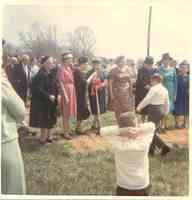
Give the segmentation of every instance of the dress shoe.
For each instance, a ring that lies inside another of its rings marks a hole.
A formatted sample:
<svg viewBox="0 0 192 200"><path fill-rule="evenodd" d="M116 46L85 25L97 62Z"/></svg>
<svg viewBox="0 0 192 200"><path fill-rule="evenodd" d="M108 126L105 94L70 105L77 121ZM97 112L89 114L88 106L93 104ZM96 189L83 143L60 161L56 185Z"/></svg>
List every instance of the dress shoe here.
<svg viewBox="0 0 192 200"><path fill-rule="evenodd" d="M53 139L49 138L47 140L48 143L53 143Z"/></svg>
<svg viewBox="0 0 192 200"><path fill-rule="evenodd" d="M39 140L39 142L41 145L45 145L47 142L47 140Z"/></svg>
<svg viewBox="0 0 192 200"><path fill-rule="evenodd" d="M68 134L64 133L66 134L61 134L61 135L64 139L71 140L73 138L69 135L71 134Z"/></svg>
<svg viewBox="0 0 192 200"><path fill-rule="evenodd" d="M75 133L77 135L83 135L84 134L80 129L76 128Z"/></svg>
<svg viewBox="0 0 192 200"><path fill-rule="evenodd" d="M168 153L171 151L170 147L166 146L164 147L163 148L161 153L161 157L162 156L168 155L166 154Z"/></svg>

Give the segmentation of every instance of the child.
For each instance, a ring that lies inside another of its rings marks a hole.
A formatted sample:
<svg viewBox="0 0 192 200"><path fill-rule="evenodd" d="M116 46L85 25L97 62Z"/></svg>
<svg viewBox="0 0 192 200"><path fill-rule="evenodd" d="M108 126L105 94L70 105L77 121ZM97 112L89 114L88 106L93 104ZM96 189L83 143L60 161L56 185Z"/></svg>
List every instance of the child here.
<svg viewBox="0 0 192 200"><path fill-rule="evenodd" d="M162 79L161 75L157 74L154 74L151 78L151 87L149 91L145 97L139 104L137 107L137 112L140 113L143 109L147 107L146 114L148 117L148 121L155 123L156 129L156 133L158 133L159 132L160 122L163 118L169 111L169 98L167 89L162 85ZM157 147L161 149L161 155L164 156L169 152L170 152L170 147L157 135L159 134L155 134L153 140L150 150L150 154L153 156L156 148Z"/></svg>
<svg viewBox="0 0 192 200"><path fill-rule="evenodd" d="M155 129L155 124L151 122L142 124L138 124L136 116L134 113L129 112L127 113L120 114L119 127L110 127L113 129L106 127L101 129L101 134L112 146L115 153L116 175L117 181L117 185L116 196L148 196L149 194L150 179L149 176L149 165L148 154L149 150L153 137ZM115 134L114 135L108 133L114 133L115 130Z"/></svg>

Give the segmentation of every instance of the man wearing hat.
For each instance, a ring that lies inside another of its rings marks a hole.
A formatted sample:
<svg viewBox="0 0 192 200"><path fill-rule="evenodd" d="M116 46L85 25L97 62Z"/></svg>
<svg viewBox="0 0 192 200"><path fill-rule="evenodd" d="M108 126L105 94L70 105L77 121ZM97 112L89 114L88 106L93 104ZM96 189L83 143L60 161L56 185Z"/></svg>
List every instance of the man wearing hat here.
<svg viewBox="0 0 192 200"><path fill-rule="evenodd" d="M143 67L138 70L137 78L136 83L135 100L135 107L137 107L141 101L142 101L147 94L149 90L150 86L150 79L153 74L157 72L157 69L153 68L153 65L154 61L153 57L149 56L147 56L144 61L143 66ZM141 114L145 115L146 109L148 108L146 108L141 111Z"/></svg>
<svg viewBox="0 0 192 200"><path fill-rule="evenodd" d="M160 74L156 73L151 78L151 84L152 86L149 91L145 97L139 104L137 107L137 112L141 112L144 108L148 107L146 111L146 113L148 117L148 121L155 123L156 129L155 133L150 150L150 153L153 155L155 151L156 146L162 150L160 155L164 155L167 154L170 150L170 149L161 139L157 134L159 130L160 124L160 122L165 115L169 112L169 97L167 89L163 86L162 82L162 78Z"/></svg>
<svg viewBox="0 0 192 200"><path fill-rule="evenodd" d="M100 114L102 114L106 112L107 111L106 102L106 94L107 80L107 76L106 71L102 68L101 64L101 60L100 58L96 58L92 60L92 65L93 69L89 72L89 75L94 73L94 71L96 75L95 76L90 83L88 89L89 93L89 97L91 112L93 114L94 118L92 126L93 129L96 129L98 134L101 126L100 121Z"/></svg>

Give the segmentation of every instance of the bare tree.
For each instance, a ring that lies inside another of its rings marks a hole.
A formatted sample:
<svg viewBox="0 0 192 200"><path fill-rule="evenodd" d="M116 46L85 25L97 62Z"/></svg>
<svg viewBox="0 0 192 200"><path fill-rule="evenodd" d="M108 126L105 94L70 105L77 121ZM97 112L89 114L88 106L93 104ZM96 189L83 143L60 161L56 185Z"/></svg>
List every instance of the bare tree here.
<svg viewBox="0 0 192 200"><path fill-rule="evenodd" d="M87 56L91 59L94 55L96 42L96 38L94 33L91 28L90 28L86 26L81 26L77 28L76 28L74 32L72 33L66 33L65 35L67 39L65 44L66 44L67 47L72 50L73 55L78 58L78 57L83 56Z"/></svg>
<svg viewBox="0 0 192 200"><path fill-rule="evenodd" d="M29 53L33 56L37 56L48 55L58 57L66 50L72 50L73 55L77 58L81 56L87 56L91 59L94 55L96 40L95 35L91 28L90 28L86 26L81 26L74 30L74 32L68 32L64 34L64 38L63 39L64 43L59 42L58 39L57 33L58 33L56 26L46 26L37 22L32 24L31 29L27 32L20 32L19 35L22 49L26 52L31 52Z"/></svg>
<svg viewBox="0 0 192 200"><path fill-rule="evenodd" d="M14 56L14 55L18 55L22 54L22 51L20 47L16 45L11 43L12 42L6 41L4 45L3 44L3 49L2 49L4 54Z"/></svg>
<svg viewBox="0 0 192 200"><path fill-rule="evenodd" d="M40 56L45 55L56 56L61 53L61 48L57 40L57 30L55 24L54 26L48 25L50 26L46 26L37 22L32 24L30 31L26 32L20 32L19 35L22 47L23 47L24 51L32 52L31 53L31 55L34 56Z"/></svg>

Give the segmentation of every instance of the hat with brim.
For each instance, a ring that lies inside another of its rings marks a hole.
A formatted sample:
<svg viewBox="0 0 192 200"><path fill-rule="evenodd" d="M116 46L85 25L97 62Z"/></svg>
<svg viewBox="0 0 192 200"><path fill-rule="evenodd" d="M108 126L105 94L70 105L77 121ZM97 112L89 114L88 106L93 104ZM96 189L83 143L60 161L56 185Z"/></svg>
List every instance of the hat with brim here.
<svg viewBox="0 0 192 200"><path fill-rule="evenodd" d="M78 61L79 61L79 64L88 64L88 58L86 57L80 57Z"/></svg>
<svg viewBox="0 0 192 200"><path fill-rule="evenodd" d="M102 61L98 58L96 58L92 60L92 64L100 64L101 62Z"/></svg>
<svg viewBox="0 0 192 200"><path fill-rule="evenodd" d="M149 56L147 56L144 61L145 64L149 64L150 65L154 63L154 61L153 57Z"/></svg>
<svg viewBox="0 0 192 200"><path fill-rule="evenodd" d="M163 54L162 55L162 59L160 60L171 60L172 59L169 53L165 53Z"/></svg>
<svg viewBox="0 0 192 200"><path fill-rule="evenodd" d="M183 61L179 64L179 68L180 67L186 66L189 67L191 65L185 60Z"/></svg>
<svg viewBox="0 0 192 200"><path fill-rule="evenodd" d="M68 59L73 58L73 56L71 52L66 52L61 55L63 58L64 59Z"/></svg>

